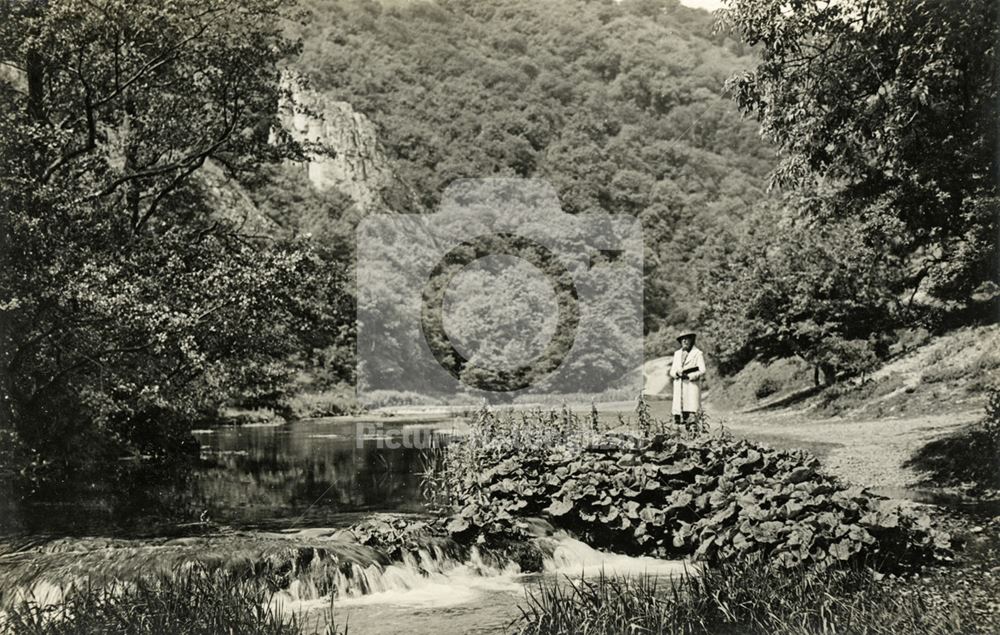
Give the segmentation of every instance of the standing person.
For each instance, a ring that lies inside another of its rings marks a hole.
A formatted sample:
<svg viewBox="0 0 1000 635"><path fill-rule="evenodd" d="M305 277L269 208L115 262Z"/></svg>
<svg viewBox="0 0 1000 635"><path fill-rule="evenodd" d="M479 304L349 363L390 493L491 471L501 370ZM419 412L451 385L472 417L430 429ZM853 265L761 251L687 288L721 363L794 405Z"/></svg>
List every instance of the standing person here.
<svg viewBox="0 0 1000 635"><path fill-rule="evenodd" d="M682 347L674 353L669 375L673 380L673 397L672 412L676 424L690 425L693 421L694 416L701 411L701 396L700 379L707 372L703 352L695 346L696 333L688 331L680 334L677 339Z"/></svg>

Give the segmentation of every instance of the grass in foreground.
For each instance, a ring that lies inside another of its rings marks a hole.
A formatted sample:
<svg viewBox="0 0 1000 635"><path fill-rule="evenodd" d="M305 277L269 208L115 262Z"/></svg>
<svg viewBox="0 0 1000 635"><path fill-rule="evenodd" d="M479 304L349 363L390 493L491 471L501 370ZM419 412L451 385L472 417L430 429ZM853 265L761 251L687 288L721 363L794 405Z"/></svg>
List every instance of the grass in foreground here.
<svg viewBox="0 0 1000 635"><path fill-rule="evenodd" d="M193 635L243 634L276 635L297 635L301 631L293 616L286 616L268 607L269 592L262 584L237 578L230 574L192 570L173 576L128 583L115 583L108 586L82 588L69 593L61 602L43 607L29 601L14 607L0 620L0 632L30 635L96 634L107 635L160 635L174 633Z"/></svg>
<svg viewBox="0 0 1000 635"><path fill-rule="evenodd" d="M543 583L529 598L515 630L526 635L554 635L584 633L595 635L634 634L831 635L950 634L976 631L958 615L917 592L903 592L895 585L873 579L871 572L846 570L817 573L803 569L777 570L758 557L706 570L703 575L658 584L654 579L603 577L571 583Z"/></svg>

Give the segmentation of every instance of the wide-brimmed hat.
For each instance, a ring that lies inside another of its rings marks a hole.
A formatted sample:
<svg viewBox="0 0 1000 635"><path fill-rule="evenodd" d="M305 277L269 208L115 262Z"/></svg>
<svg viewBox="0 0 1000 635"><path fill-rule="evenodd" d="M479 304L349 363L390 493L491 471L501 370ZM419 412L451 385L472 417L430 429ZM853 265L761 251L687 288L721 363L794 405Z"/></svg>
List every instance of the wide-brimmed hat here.
<svg viewBox="0 0 1000 635"><path fill-rule="evenodd" d="M696 333L693 331L683 331L677 336L676 340L679 342L686 337L691 337L692 339L696 339Z"/></svg>

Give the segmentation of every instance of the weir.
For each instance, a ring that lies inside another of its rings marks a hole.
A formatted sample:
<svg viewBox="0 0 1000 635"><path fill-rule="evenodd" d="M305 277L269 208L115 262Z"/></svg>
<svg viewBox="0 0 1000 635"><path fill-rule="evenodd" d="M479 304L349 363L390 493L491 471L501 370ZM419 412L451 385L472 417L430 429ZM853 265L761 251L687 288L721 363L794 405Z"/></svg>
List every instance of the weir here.
<svg viewBox="0 0 1000 635"><path fill-rule="evenodd" d="M547 578L569 580L596 577L600 575L637 577L649 576L665 579L698 572L690 562L623 555L598 551L561 531L552 536L533 539L544 555L542 572L525 574L515 562L499 562L473 547L464 559L437 546L406 552L401 561L384 564L376 561L370 564L352 563L346 571L339 572L332 593L324 594L305 578L272 596L272 605L286 611L297 612L330 605L348 607L378 604L440 608L474 601L483 594L498 592L512 593L522 598L531 585Z"/></svg>
<svg viewBox="0 0 1000 635"><path fill-rule="evenodd" d="M268 580L277 586L268 603L274 608L296 614L330 606L347 607L382 605L438 608L473 602L487 594L499 592L523 599L526 588L547 577L573 579L606 575L671 577L694 571L689 563L601 552L562 532L532 539L544 556L541 573L524 573L516 562L502 560L475 547L464 551L448 540L436 540L391 560L384 552L344 539L343 530L311 530L298 534L240 534L151 541L118 539L64 538L45 543L19 546L9 542L0 558L0 603L4 608L28 600L43 606L55 603L75 587L133 582L139 579L179 575L200 567L207 572L217 571Z"/></svg>

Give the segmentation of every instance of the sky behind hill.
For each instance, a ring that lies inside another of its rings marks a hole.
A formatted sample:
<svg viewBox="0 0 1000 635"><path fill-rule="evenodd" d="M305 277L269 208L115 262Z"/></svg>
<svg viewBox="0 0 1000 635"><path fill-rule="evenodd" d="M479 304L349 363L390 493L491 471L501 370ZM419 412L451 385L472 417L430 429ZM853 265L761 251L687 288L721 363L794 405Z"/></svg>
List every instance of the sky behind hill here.
<svg viewBox="0 0 1000 635"><path fill-rule="evenodd" d="M680 0L683 5L691 7L701 8L709 11L713 11L716 9L721 8L723 4L723 0Z"/></svg>

